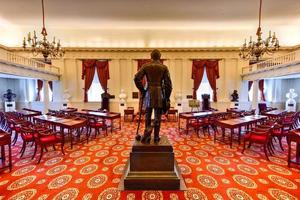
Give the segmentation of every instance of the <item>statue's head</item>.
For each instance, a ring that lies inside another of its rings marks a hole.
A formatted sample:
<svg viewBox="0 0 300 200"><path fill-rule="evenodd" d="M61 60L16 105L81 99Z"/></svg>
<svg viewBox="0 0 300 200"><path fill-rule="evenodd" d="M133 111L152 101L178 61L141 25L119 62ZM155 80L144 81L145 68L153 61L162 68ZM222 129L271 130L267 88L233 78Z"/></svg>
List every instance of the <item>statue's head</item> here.
<svg viewBox="0 0 300 200"><path fill-rule="evenodd" d="M293 89L288 90L292 93L294 93L295 90Z"/></svg>
<svg viewBox="0 0 300 200"><path fill-rule="evenodd" d="M155 61L160 60L161 56L161 54L159 50L155 49L151 52L151 59L153 60L157 60Z"/></svg>
<svg viewBox="0 0 300 200"><path fill-rule="evenodd" d="M7 89L7 93L12 93L12 90L11 89Z"/></svg>

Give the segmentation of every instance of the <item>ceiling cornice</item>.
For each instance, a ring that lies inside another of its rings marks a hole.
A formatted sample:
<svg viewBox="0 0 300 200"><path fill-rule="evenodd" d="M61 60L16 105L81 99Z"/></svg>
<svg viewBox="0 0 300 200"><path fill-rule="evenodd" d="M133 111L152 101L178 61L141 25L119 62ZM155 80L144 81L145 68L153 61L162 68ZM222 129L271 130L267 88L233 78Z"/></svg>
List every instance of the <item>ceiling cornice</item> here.
<svg viewBox="0 0 300 200"><path fill-rule="evenodd" d="M149 52L156 48L151 48L138 48L140 47L132 48L110 48L90 47L66 47L62 49L66 52ZM185 47L183 48L157 48L158 49L162 52L237 52L241 49L238 47L203 47L195 48L193 47L189 48ZM280 47L280 50L287 51L292 51L300 49L300 45L295 45L297 46L288 46ZM19 47L6 47L2 45L0 45L1 49L2 47L8 50L16 52L24 51L24 50L23 48ZM25 50L26 51L31 51L29 50Z"/></svg>

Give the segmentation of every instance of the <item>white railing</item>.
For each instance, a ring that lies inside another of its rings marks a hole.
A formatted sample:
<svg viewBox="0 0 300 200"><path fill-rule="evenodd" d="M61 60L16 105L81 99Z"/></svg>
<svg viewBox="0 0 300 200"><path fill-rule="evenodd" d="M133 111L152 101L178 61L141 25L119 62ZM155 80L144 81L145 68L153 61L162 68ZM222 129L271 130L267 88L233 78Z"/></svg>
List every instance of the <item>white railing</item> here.
<svg viewBox="0 0 300 200"><path fill-rule="evenodd" d="M25 68L42 72L49 73L57 75L60 75L60 71L59 67L58 67L51 65L32 59L21 56L4 49L0 48L0 61L7 63Z"/></svg>
<svg viewBox="0 0 300 200"><path fill-rule="evenodd" d="M245 74L246 74L257 71L257 70L262 71L270 69L274 69L274 68L287 65L292 64L297 61L299 61L300 63L300 50L299 50L280 56L258 63L247 66L242 68L242 73Z"/></svg>

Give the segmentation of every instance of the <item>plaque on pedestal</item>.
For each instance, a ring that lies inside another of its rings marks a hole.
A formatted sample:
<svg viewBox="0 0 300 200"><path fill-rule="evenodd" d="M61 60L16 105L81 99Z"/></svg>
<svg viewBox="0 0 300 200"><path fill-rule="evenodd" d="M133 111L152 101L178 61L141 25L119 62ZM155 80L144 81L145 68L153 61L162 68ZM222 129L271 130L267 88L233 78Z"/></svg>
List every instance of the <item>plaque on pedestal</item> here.
<svg viewBox="0 0 300 200"><path fill-rule="evenodd" d="M135 141L132 148L132 152L130 153L130 157L128 161L121 181L119 187L120 190L185 190L186 188L183 180L181 176L180 171L175 160L174 155L173 148L166 136L162 136L160 142L157 144L154 143L152 137L150 144L144 144L138 141Z"/></svg>
<svg viewBox="0 0 300 200"><path fill-rule="evenodd" d="M16 110L16 105L14 101L9 101L11 102L5 101L4 106L5 113L6 112L12 112Z"/></svg>

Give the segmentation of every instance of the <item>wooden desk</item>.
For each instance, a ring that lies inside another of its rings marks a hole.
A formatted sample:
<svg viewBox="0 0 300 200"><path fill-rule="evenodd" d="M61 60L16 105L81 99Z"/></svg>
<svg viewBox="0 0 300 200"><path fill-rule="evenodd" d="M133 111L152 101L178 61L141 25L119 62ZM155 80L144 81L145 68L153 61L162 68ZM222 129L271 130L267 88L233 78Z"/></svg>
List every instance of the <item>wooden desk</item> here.
<svg viewBox="0 0 300 200"><path fill-rule="evenodd" d="M73 113L77 111L79 109L75 108L65 108L67 109L62 109L59 111L66 113Z"/></svg>
<svg viewBox="0 0 300 200"><path fill-rule="evenodd" d="M244 117L231 119L223 120L218 120L215 122L218 127L219 125L222 129L222 135L223 141L224 143L225 132L225 128L231 129L230 130L230 141L229 143L231 148L232 148L232 144L234 132L234 129L238 128L238 141L240 145L241 130L242 126L248 126L249 124L256 123L263 120L267 119L267 117L266 116L258 115L249 115L251 116L246 116ZM217 140L216 133L214 133L214 141L216 141Z"/></svg>
<svg viewBox="0 0 300 200"><path fill-rule="evenodd" d="M201 118L212 116L221 115L226 113L227 112L215 111L203 111L201 112L189 112L179 113L178 127L179 131L182 131L188 133L188 125L190 120ZM186 121L185 126L185 128L181 127L181 119L185 120Z"/></svg>
<svg viewBox="0 0 300 200"><path fill-rule="evenodd" d="M277 118L281 116L282 115L288 111L282 110L275 110L267 112L266 112L261 115L264 115L270 118Z"/></svg>
<svg viewBox="0 0 300 200"><path fill-rule="evenodd" d="M17 110L16 113L27 119L31 121L32 117L36 116L41 115L41 112L40 111L36 111L22 110Z"/></svg>
<svg viewBox="0 0 300 200"><path fill-rule="evenodd" d="M111 133L114 129L115 130L113 126L113 122L115 119L119 119L119 127L115 129L121 130L121 115L120 113L110 112L88 111L78 111L74 113L76 114L80 114L80 115L96 117L102 118L108 120L110 120L111 124L110 126L111 130Z"/></svg>
<svg viewBox="0 0 300 200"><path fill-rule="evenodd" d="M1 154L2 166L4 167L0 168L1 170L8 167L11 172L12 168L12 163L11 146L11 135L8 133L1 130L0 131L0 140ZM8 145L8 155L9 163L6 167L5 164L5 159L6 161L5 152L5 145Z"/></svg>
<svg viewBox="0 0 300 200"><path fill-rule="evenodd" d="M238 109L232 108L228 109L227 108L227 112L238 113L236 114L241 114L245 112L245 110Z"/></svg>
<svg viewBox="0 0 300 200"><path fill-rule="evenodd" d="M288 167L290 167L290 164L293 163L300 165L300 129L296 129L298 130L291 131L289 132L287 138L288 136L287 142L288 140ZM291 159L291 144L292 142L296 142L296 155L294 159Z"/></svg>
<svg viewBox="0 0 300 200"><path fill-rule="evenodd" d="M53 125L59 126L60 128L61 135L64 141L64 130L65 128L70 130L69 133L69 134L71 141L71 149L73 146L73 141L72 130L75 129L80 128L86 125L87 120L86 119L78 118L79 119L71 118L64 118L47 115L40 115L34 117L34 120L40 121L52 124Z"/></svg>

